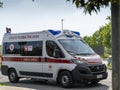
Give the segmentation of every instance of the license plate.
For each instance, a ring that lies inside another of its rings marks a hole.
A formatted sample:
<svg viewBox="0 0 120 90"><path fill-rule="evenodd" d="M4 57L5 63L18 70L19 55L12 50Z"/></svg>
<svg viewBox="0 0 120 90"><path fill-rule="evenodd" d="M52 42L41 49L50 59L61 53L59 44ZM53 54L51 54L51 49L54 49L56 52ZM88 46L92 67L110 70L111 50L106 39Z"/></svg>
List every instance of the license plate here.
<svg viewBox="0 0 120 90"><path fill-rule="evenodd" d="M103 78L103 75L101 74L99 75L97 75L98 80L99 78Z"/></svg>

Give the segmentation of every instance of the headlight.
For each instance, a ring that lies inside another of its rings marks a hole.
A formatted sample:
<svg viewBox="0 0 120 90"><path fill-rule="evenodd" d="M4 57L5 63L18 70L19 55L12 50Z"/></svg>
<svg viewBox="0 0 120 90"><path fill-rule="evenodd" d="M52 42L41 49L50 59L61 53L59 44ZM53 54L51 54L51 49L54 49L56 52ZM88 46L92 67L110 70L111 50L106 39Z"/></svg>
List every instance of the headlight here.
<svg viewBox="0 0 120 90"><path fill-rule="evenodd" d="M76 59L71 59L73 63L78 64L82 64L87 62Z"/></svg>

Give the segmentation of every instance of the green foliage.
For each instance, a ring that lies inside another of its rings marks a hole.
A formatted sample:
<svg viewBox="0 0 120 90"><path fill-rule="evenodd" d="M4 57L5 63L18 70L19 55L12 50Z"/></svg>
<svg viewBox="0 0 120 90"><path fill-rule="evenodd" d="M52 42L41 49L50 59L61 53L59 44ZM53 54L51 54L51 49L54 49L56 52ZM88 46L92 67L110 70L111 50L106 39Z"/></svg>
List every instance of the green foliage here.
<svg viewBox="0 0 120 90"><path fill-rule="evenodd" d="M112 62L108 64L108 68L112 68Z"/></svg>
<svg viewBox="0 0 120 90"><path fill-rule="evenodd" d="M90 15L91 13L92 12L96 12L97 14L98 10L99 12L101 7L105 7L109 6L109 5L111 1L112 0L72 0L72 1L72 3L76 5L77 8L82 8L86 14L88 12ZM67 0L67 1L71 1L71 0ZM117 0L115 0L115 1L116 1Z"/></svg>
<svg viewBox="0 0 120 90"><path fill-rule="evenodd" d="M111 48L111 23L107 24L105 24L107 25L103 27L102 30L103 30L102 33L103 41L103 45L107 48Z"/></svg>
<svg viewBox="0 0 120 90"><path fill-rule="evenodd" d="M105 55L100 55L100 57L104 59L109 57L109 54L105 53L103 54Z"/></svg>

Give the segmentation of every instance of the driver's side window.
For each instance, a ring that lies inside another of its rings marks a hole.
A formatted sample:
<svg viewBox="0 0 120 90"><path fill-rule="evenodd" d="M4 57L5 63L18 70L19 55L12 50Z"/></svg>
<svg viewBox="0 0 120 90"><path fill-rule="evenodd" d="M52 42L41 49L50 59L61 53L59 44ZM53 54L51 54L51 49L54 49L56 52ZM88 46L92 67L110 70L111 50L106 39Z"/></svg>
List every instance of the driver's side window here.
<svg viewBox="0 0 120 90"><path fill-rule="evenodd" d="M47 41L46 42L46 51L48 56L58 58L64 58L64 55L58 46L54 41L49 40Z"/></svg>

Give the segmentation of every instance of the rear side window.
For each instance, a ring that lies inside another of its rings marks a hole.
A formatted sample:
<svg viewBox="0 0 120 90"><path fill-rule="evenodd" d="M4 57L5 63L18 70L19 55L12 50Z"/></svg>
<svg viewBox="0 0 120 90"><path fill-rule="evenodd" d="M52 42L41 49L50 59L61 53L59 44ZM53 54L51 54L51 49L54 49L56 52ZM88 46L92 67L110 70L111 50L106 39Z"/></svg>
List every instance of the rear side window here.
<svg viewBox="0 0 120 90"><path fill-rule="evenodd" d="M21 42L21 54L24 56L42 56L42 41L40 42L41 41L37 42L39 41L36 41L32 42Z"/></svg>
<svg viewBox="0 0 120 90"><path fill-rule="evenodd" d="M10 42L12 43L4 43L3 46L3 54L20 54L20 45L19 44L15 42Z"/></svg>
<svg viewBox="0 0 120 90"><path fill-rule="evenodd" d="M12 42L4 43L3 46L3 54L19 54L23 56L42 56L42 41L31 41L29 42Z"/></svg>

